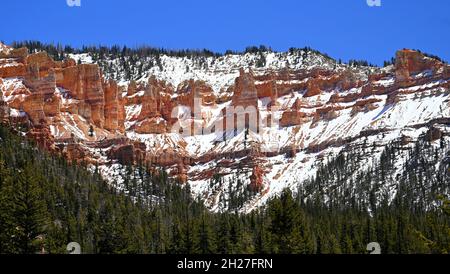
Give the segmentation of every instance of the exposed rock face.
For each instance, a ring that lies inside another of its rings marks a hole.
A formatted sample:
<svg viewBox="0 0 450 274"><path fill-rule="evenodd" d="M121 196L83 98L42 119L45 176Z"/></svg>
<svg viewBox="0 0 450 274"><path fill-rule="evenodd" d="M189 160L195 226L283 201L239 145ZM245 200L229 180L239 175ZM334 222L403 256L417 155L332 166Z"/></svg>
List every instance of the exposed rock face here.
<svg viewBox="0 0 450 274"><path fill-rule="evenodd" d="M155 77L150 77L148 83L138 85L133 81L128 88L128 90L125 105L128 110L127 121L133 125L130 127L138 133L145 134L161 134L167 132L168 123L171 121L171 112L174 104L171 103L171 96L173 93L173 88L162 81L158 81Z"/></svg>
<svg viewBox="0 0 450 274"><path fill-rule="evenodd" d="M232 122L234 120L234 127L235 135L245 128L252 127L252 131L258 132L260 129L260 120L261 118L258 106L258 92L256 87L254 75L250 69L247 73L244 69L240 69L239 73L240 73L239 77L235 81L234 88L234 92L231 104L229 108L223 110L223 117L227 117L223 121L223 128L229 130L230 130L228 123L231 115ZM234 110L230 112L230 108L234 108ZM245 120L240 122L241 118Z"/></svg>
<svg viewBox="0 0 450 274"><path fill-rule="evenodd" d="M130 82L128 86L127 92L127 96L134 96L136 93L137 89L137 85L135 81L134 80L130 81Z"/></svg>
<svg viewBox="0 0 450 274"><path fill-rule="evenodd" d="M253 169L252 174L250 178L251 183L250 184L250 189L255 192L259 192L263 189L264 185L264 171L259 166L255 166Z"/></svg>
<svg viewBox="0 0 450 274"><path fill-rule="evenodd" d="M420 52L406 49L397 52L396 57L395 67L396 81L399 87L404 87L413 84L414 80L414 77L418 75L419 73L426 72L432 75L436 73L439 69L443 67L442 63L432 58L426 57L422 54Z"/></svg>
<svg viewBox="0 0 450 274"><path fill-rule="evenodd" d="M212 88L202 81L197 81L192 80L181 83L177 90L178 98L177 96L177 101L179 105L184 105L194 109L194 99L200 99L203 106L213 106L216 102L216 97L213 92Z"/></svg>
<svg viewBox="0 0 450 274"><path fill-rule="evenodd" d="M305 122L305 124L308 120L309 119L305 119L309 117L307 114L300 111L294 111L288 111L284 112L280 121L280 126L283 127L288 127L298 125L300 125Z"/></svg>
<svg viewBox="0 0 450 274"><path fill-rule="evenodd" d="M43 120L47 117L52 117L58 115L60 112L60 100L58 97L54 96L56 87L55 77L53 69L45 74L44 73L40 75L39 70L39 66L33 65L30 69L28 74L25 78L24 84L31 92L31 96L30 100L25 100L23 106L21 106L25 112L29 113L34 123L37 123Z"/></svg>
<svg viewBox="0 0 450 274"><path fill-rule="evenodd" d="M26 63L28 68L28 72L38 79L43 78L48 76L51 69L52 71L57 67L57 63L44 52L41 52L29 55L28 55L26 59Z"/></svg>
<svg viewBox="0 0 450 274"><path fill-rule="evenodd" d="M121 164L126 165L130 165L134 164L134 146L130 144L131 145L126 145L118 147L113 148L111 152L110 153L109 157L113 159L117 159Z"/></svg>
<svg viewBox="0 0 450 274"><path fill-rule="evenodd" d="M96 136L100 138L105 138L116 131L124 132L125 111L123 109L123 102L118 90L117 84L113 81L104 81L98 65L92 64L76 65L74 60L68 59L62 62L56 62L44 52L27 55L27 49L2 49L0 53L0 79L8 78L6 84L1 79L2 102L5 95L6 97L5 106L12 108L12 112L4 107L4 114L8 116L10 112L14 114L14 119L21 118L26 115L34 126L28 135L37 140L44 146L53 150L55 139L50 137L56 134L58 138L88 138L92 139ZM71 160L81 157L77 160L84 160L88 153L75 143L73 143L65 149L59 150ZM76 115L71 118L67 115Z"/></svg>
<svg viewBox="0 0 450 274"><path fill-rule="evenodd" d="M88 160L92 160L89 156L89 152L77 143L65 143L67 144L60 145L61 153L65 158L67 158L70 163L79 163L83 162L92 163L96 163Z"/></svg>
<svg viewBox="0 0 450 274"><path fill-rule="evenodd" d="M141 105L142 107L141 111L138 117L139 122L148 118L153 118L160 117L161 115L160 109L158 104L160 92L158 84L154 85L154 83L149 83L149 85L143 88L142 92L142 96L136 96L133 98L129 98L129 104L132 100L135 105Z"/></svg>
<svg viewBox="0 0 450 274"><path fill-rule="evenodd" d="M160 118L148 118L146 119L141 121L135 124L135 131L136 133L145 134L162 134L167 132L167 125L166 121Z"/></svg>
<svg viewBox="0 0 450 274"><path fill-rule="evenodd" d="M347 90L358 87L362 87L363 83L355 78L355 76L348 70L339 73L335 73L328 71L316 70L311 73L311 78L307 82L307 90L304 97L311 97L319 95L323 92L329 92L333 90Z"/></svg>
<svg viewBox="0 0 450 274"><path fill-rule="evenodd" d="M105 129L114 132L119 131L123 133L125 129L124 126L124 118L120 116L125 114L123 103L121 104L119 92L118 87L114 80L104 81L103 85L105 101L104 110L104 118L105 116L104 127Z"/></svg>
<svg viewBox="0 0 450 274"><path fill-rule="evenodd" d="M172 95L174 94L174 89L172 85L165 83L167 82L157 80L155 77L150 77L149 84L152 88L152 92L157 98L157 110L161 115L163 119L167 121L168 125L172 125L175 121L172 115L172 111L176 104L172 99Z"/></svg>
<svg viewBox="0 0 450 274"><path fill-rule="evenodd" d="M125 132L126 128L125 126L126 118L126 112L125 110L126 100L125 98L121 96L121 93L119 89L118 96L118 102L117 119L118 126L121 132Z"/></svg>
<svg viewBox="0 0 450 274"><path fill-rule="evenodd" d="M23 48L15 49L7 46L1 43L0 44L0 58L4 59L5 58L10 58L17 59L18 62L24 62L26 57L28 56L28 50L27 48Z"/></svg>
<svg viewBox="0 0 450 274"><path fill-rule="evenodd" d="M258 98L270 98L273 102L278 96L278 86L275 80L276 76L272 74L265 79L261 79L262 81L258 84L256 84L257 94Z"/></svg>
<svg viewBox="0 0 450 274"><path fill-rule="evenodd" d="M39 147L47 149L53 152L57 152L57 148L55 145L54 138L48 128L42 125L35 125L27 134L28 137L31 138L36 141L36 142Z"/></svg>
<svg viewBox="0 0 450 274"><path fill-rule="evenodd" d="M105 120L104 110L105 104L105 96L102 83L102 78L99 67L94 64L84 64L73 67L69 67L62 69L61 74L62 74L59 78L57 84L63 88L69 91L69 95L73 98L79 101L77 112L88 120L94 122L92 123L101 128L104 126Z"/></svg>
<svg viewBox="0 0 450 274"><path fill-rule="evenodd" d="M16 49L9 48L4 45L0 43L0 78L7 78L17 76L25 76L27 72L26 64L25 60L28 54L28 50L26 48Z"/></svg>
<svg viewBox="0 0 450 274"><path fill-rule="evenodd" d="M145 160L146 154L146 148L145 144L138 142L132 142L126 141L122 144L117 144L109 151L108 155L110 159L116 159L121 164L126 166L141 163Z"/></svg>
<svg viewBox="0 0 450 274"><path fill-rule="evenodd" d="M258 93L256 88L254 76L252 71L246 72L242 68L240 71L240 76L236 79L234 87L234 95L231 103L235 106L240 106L246 108L249 106L258 107Z"/></svg>
<svg viewBox="0 0 450 274"><path fill-rule="evenodd" d="M26 67L23 63L19 63L15 62L11 63L10 60L0 59L0 77L3 78L8 78L16 76L25 76L26 74Z"/></svg>

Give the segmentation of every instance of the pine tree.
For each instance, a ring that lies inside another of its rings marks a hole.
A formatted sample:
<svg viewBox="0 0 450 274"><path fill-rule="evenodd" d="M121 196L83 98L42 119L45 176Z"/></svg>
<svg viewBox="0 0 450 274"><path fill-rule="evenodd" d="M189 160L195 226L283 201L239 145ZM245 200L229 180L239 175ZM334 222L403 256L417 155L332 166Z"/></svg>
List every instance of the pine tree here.
<svg viewBox="0 0 450 274"><path fill-rule="evenodd" d="M16 253L17 251L14 247L13 236L15 232L14 222L12 208L13 210L13 203L11 199L11 195L13 194L13 186L11 174L9 170L5 166L4 162L0 158L0 253Z"/></svg>
<svg viewBox="0 0 450 274"><path fill-rule="evenodd" d="M197 232L196 230L197 237L194 248L195 248L195 253L200 254L214 254L215 252L215 244L212 233L211 228L208 223L208 221L206 215L207 214L203 214L197 225Z"/></svg>
<svg viewBox="0 0 450 274"><path fill-rule="evenodd" d="M227 215L223 214L220 218L218 226L217 239L217 252L220 254L229 254L232 247L232 245L230 239L230 225L229 220L227 217Z"/></svg>
<svg viewBox="0 0 450 274"><path fill-rule="evenodd" d="M272 247L274 253L288 254L297 252L300 253L307 253L311 252L310 242L304 236L306 231L306 227L298 205L294 199L290 190L284 190L280 198L273 199L269 204L268 209L271 222L270 229L273 236Z"/></svg>
<svg viewBox="0 0 450 274"><path fill-rule="evenodd" d="M169 244L168 251L169 254L186 254L185 241L183 235L183 234L179 225L179 221L175 220L172 226L172 236Z"/></svg>

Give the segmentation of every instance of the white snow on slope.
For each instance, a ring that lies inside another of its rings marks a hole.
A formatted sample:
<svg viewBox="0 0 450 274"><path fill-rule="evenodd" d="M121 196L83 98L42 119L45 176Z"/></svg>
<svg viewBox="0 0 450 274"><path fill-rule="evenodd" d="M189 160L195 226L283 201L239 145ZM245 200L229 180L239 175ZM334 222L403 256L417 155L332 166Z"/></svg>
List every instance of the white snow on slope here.
<svg viewBox="0 0 450 274"><path fill-rule="evenodd" d="M138 61L137 65L143 64L154 64L151 68L144 72L140 81L146 82L149 76L154 76L158 79L170 83L175 89L182 83L187 80L199 80L204 81L211 86L216 95L226 91L234 82L241 68L251 68L256 75L273 70L291 69L292 70L310 70L314 68L334 69L338 70L349 69L345 65L341 65L330 59L320 54L309 51L300 50L293 52L287 52L277 53L268 51L261 54L266 62L262 65L258 65L261 55L256 53L236 54L231 54L218 57L178 57L165 55L161 55L158 60L154 57L147 57L146 59ZM115 68L117 72L113 73L105 71L107 77L112 77L119 81L119 85L126 85L129 83L125 78L124 72L119 70L120 59L109 59L106 64ZM72 54L68 56L83 63L93 63L92 57L87 54ZM373 68L364 68L368 71L373 70ZM161 67L156 64L160 63Z"/></svg>

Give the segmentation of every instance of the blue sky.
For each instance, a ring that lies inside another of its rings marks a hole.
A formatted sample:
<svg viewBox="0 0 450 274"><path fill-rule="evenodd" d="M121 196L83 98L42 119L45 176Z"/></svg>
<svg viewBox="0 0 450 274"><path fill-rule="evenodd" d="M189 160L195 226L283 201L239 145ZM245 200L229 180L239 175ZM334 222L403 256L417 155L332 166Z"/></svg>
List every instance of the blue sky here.
<svg viewBox="0 0 450 274"><path fill-rule="evenodd" d="M218 0L159 0L81 0L81 7L68 8L65 0L44 0L40 1L20 0L2 0L1 8L2 20L0 31L0 40L9 43L20 40L39 40L45 42L58 42L75 46L99 44L106 45L118 44L130 46L147 45L172 49L205 48L215 51L222 52L229 49L242 51L246 46L263 44L280 51L293 47L309 46L324 52L337 59L365 59L372 63L381 64L392 57L397 49L412 48L438 55L445 60L450 61L450 0L381 0L382 7L369 7L365 0Z"/></svg>

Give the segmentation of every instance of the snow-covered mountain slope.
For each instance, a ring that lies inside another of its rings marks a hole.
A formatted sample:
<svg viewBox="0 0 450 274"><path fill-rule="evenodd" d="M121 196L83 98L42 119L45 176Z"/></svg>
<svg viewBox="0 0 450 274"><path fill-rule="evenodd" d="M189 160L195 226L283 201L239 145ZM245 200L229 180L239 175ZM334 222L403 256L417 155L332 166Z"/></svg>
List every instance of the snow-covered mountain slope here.
<svg viewBox="0 0 450 274"><path fill-rule="evenodd" d="M237 195L244 197L237 209L245 213L263 204L288 186L295 192L315 177L320 168L335 156L355 150L363 151L359 166L352 171L356 181L358 173L365 172L379 164L384 148L394 142L399 142L406 150L424 136L429 136L430 143L447 145L450 140L450 74L448 65L415 51L405 50L397 52L395 65L381 68L341 64L313 50L295 50L284 53L276 53L268 51L220 56L187 56L159 55L143 57L105 55L101 59L94 53L73 54L64 62L55 62L44 53L29 54L3 46L0 62L0 87L3 118L14 124L27 124L30 129L27 134L51 150L62 154L74 161L85 161L94 166L117 188L124 189L124 177L128 165L143 165L150 169L164 168L182 183L189 184L194 194L202 198L212 211L230 210L230 200ZM393 170L382 190L387 193L396 193L396 173L400 172L407 155L398 152L397 171ZM447 153L438 153L436 162L446 159Z"/></svg>
<svg viewBox="0 0 450 274"><path fill-rule="evenodd" d="M287 52L272 52L268 51L257 53L233 54L229 54L221 56L193 56L181 57L166 55L158 55L141 58L131 63L130 57L124 57L104 56L96 62L102 67L106 78L114 79L123 85L128 85L130 80L142 81L146 82L149 77L153 76L172 85L175 89L186 80L198 80L206 82L213 90L216 95L226 91L229 87L233 85L234 81L239 75L240 68L251 68L256 75L264 75L271 71L290 70L311 70L315 68L342 70L348 69L348 66L337 63L329 57L318 52L308 49L297 49ZM68 54L69 57L81 63L94 63L97 58L93 58L92 54L85 53L81 54ZM376 70L372 67L364 67L363 72ZM125 72L127 66L132 66L128 75ZM358 71L362 70L361 66Z"/></svg>

